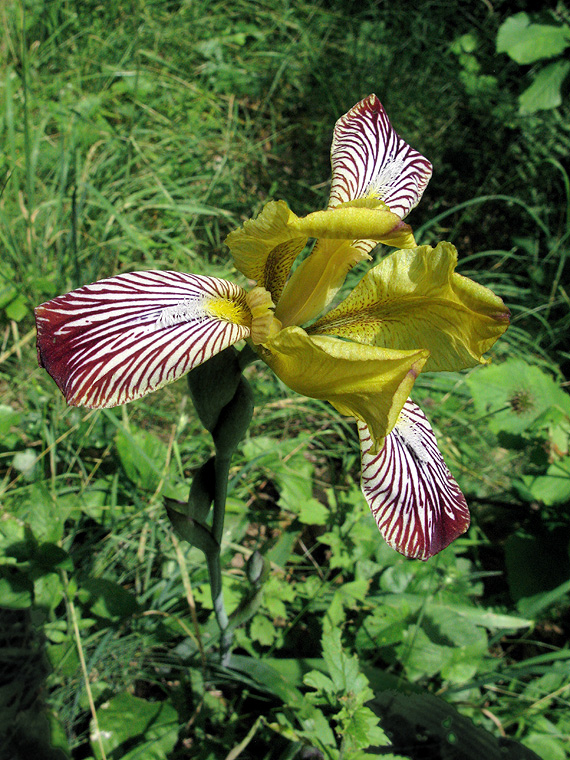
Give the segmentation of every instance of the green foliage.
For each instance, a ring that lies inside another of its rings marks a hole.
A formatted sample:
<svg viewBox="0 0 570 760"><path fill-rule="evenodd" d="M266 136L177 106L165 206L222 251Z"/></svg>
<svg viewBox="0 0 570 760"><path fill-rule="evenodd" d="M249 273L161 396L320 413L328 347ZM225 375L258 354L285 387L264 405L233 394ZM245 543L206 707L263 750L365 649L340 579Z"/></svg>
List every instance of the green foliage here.
<svg viewBox="0 0 570 760"><path fill-rule="evenodd" d="M540 60L558 57L570 46L570 28L567 21L560 25L533 23L527 13L522 12L506 19L498 30L497 39L497 53L506 53L520 65L533 64ZM561 86L570 69L570 61L559 60L545 66L538 71L534 71L532 84L519 96L519 115L533 114L540 110L556 108L562 104Z"/></svg>

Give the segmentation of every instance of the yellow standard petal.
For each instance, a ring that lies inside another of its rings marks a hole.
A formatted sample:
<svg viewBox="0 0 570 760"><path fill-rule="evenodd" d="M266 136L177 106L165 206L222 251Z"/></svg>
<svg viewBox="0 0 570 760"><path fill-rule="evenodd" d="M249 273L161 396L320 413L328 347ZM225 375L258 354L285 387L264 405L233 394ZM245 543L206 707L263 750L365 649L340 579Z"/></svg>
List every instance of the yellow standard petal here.
<svg viewBox="0 0 570 760"><path fill-rule="evenodd" d="M267 203L256 218L245 222L242 227L230 233L224 241L231 251L235 267L247 277L256 281L257 285L266 289L270 294L274 302L278 301L293 263L307 243L309 235L296 228L298 218L288 207L284 201L272 201Z"/></svg>
<svg viewBox="0 0 570 760"><path fill-rule="evenodd" d="M385 437L392 429L418 375L427 360L428 352L424 350L410 351L400 351L376 348L328 337L309 337L305 331L298 327L290 327L284 329L266 343L260 353L263 359L288 386L298 393L314 398L327 400L342 414L354 417L368 426L374 438L377 451Z"/></svg>
<svg viewBox="0 0 570 760"><path fill-rule="evenodd" d="M434 249L428 246L393 253L367 274L345 301L311 326L308 332L312 335L326 334L347 337L374 346L384 345L401 350L424 348L431 352L424 371L454 371L484 363L482 356L508 327L510 315L502 300L486 288L453 272L457 262L457 252L453 245L443 242Z"/></svg>
<svg viewBox="0 0 570 760"><path fill-rule="evenodd" d="M376 199L369 199L378 207L372 208L367 208L353 202L339 205L337 207L315 212L290 222L291 227L310 237L348 240L367 239L379 241L388 236L391 232L401 221L397 215L389 211L385 205Z"/></svg>
<svg viewBox="0 0 570 760"><path fill-rule="evenodd" d="M410 227L402 222L397 215L390 212L382 201L375 197L370 196L323 211L316 212L289 222L290 226L319 240L312 253L295 271L287 283L277 306L276 315L285 326L294 324L299 325L306 323L322 312L333 300L351 268L361 261L370 259L368 253L378 242L405 247L416 245Z"/></svg>

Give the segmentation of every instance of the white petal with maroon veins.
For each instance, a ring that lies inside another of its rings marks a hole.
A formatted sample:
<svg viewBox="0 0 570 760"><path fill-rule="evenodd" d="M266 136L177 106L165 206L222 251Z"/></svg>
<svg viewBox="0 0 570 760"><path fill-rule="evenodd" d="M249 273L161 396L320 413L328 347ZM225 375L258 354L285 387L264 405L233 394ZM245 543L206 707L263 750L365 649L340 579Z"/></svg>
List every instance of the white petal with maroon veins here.
<svg viewBox="0 0 570 760"><path fill-rule="evenodd" d="M331 150L332 178L329 207L368 196L374 195L384 202L392 212L403 218L417 205L432 174L432 166L430 162L405 142L394 130L382 105L375 95L369 95L336 122Z"/></svg>
<svg viewBox="0 0 570 760"><path fill-rule="evenodd" d="M358 424L361 446L362 468L361 487L382 535L389 545L407 557L425 560L443 549L468 529L470 520L466 501L455 480L449 471L438 448L433 431L421 409L408 398L393 431L386 437L384 446L377 455L369 454L372 442L368 428L362 423Z"/></svg>
<svg viewBox="0 0 570 760"><path fill-rule="evenodd" d="M115 406L141 397L181 377L190 370L249 334L248 315L244 291L238 286L221 279L174 272L149 271L123 274L85 286L43 304L36 309L39 360L55 380L70 404L95 408Z"/></svg>

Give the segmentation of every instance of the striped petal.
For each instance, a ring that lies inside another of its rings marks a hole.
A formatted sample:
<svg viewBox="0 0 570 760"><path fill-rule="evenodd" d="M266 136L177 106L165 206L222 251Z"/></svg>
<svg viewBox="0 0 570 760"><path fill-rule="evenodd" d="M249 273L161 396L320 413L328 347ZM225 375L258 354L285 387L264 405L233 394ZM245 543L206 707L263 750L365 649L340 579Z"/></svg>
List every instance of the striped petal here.
<svg viewBox="0 0 570 760"><path fill-rule="evenodd" d="M372 454L373 440L365 424L358 422L362 462L361 487L383 537L390 546L407 557L425 560L439 552L468 529L470 520L466 500L444 462L431 427L422 410L408 398L392 431L386 438L384 445L378 454Z"/></svg>
<svg viewBox="0 0 570 760"><path fill-rule="evenodd" d="M388 208L402 219L417 205L432 174L432 164L418 152L410 147L394 130L378 98L373 94L357 104L346 114L338 120L335 126L331 150L332 178L329 206L333 207L345 202L371 196L377 197L387 204Z"/></svg>
<svg viewBox="0 0 570 760"><path fill-rule="evenodd" d="M88 285L36 307L38 361L53 378L71 405L95 408L111 407L137 399L181 377L192 369L249 334L251 321L243 289L225 280L175 272L148 271L123 274Z"/></svg>

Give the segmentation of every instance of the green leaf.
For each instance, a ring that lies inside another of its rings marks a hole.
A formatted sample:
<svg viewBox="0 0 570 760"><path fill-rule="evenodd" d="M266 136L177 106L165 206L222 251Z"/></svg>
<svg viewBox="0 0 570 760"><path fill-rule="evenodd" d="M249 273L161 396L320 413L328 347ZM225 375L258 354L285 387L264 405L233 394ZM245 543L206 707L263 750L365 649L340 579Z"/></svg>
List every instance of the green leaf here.
<svg viewBox="0 0 570 760"><path fill-rule="evenodd" d="M299 690L291 683L290 679L266 662L252 657L232 654L230 661L230 669L238 671L253 679L262 687L282 700L286 704L297 709L302 709L306 704L306 700Z"/></svg>
<svg viewBox="0 0 570 760"><path fill-rule="evenodd" d="M334 694L335 690L335 685L331 679L322 672L313 670L306 674L303 679L304 684L321 692L324 694Z"/></svg>
<svg viewBox="0 0 570 760"><path fill-rule="evenodd" d="M487 417L487 423L492 432L497 433L502 432L520 435L529 429L534 422L552 406L566 406L567 396L552 378L537 367L518 359L512 359L501 364L482 367L467 378L467 383L473 396L477 413Z"/></svg>
<svg viewBox="0 0 570 760"><path fill-rule="evenodd" d="M519 96L519 114L524 115L531 114L541 110L556 108L562 104L561 86L570 69L570 61L562 60L548 65L535 75L533 83Z"/></svg>
<svg viewBox="0 0 570 760"><path fill-rule="evenodd" d="M367 616L357 631L357 648L369 650L401 643L404 632L408 625L407 619L410 611L408 605L402 605L398 607L391 607L383 605L376 608L373 614Z"/></svg>
<svg viewBox="0 0 570 760"><path fill-rule="evenodd" d="M528 15L523 12L510 17L499 28L497 38L497 53L505 52L514 60L521 65L530 64L543 58L550 58L560 55L570 43L570 33L566 25L560 26L531 23Z"/></svg>
<svg viewBox="0 0 570 760"><path fill-rule="evenodd" d="M438 673L452 661L454 651L452 647L434 643L428 636L423 629L413 625L405 632L402 643L397 649L400 658L405 667L408 677L412 682L424 677L432 677Z"/></svg>
<svg viewBox="0 0 570 760"><path fill-rule="evenodd" d="M329 510L313 497L300 504L298 516L300 522L306 525L326 525L329 515Z"/></svg>
<svg viewBox="0 0 570 760"><path fill-rule="evenodd" d="M259 642L263 646L270 646L276 638L276 631L272 622L264 615L260 614L256 614L251 621L250 630L250 637L254 640Z"/></svg>
<svg viewBox="0 0 570 760"><path fill-rule="evenodd" d="M99 738L92 722L91 729L91 748L98 760L102 760L99 745L100 738L107 757L119 757L123 760L166 760L176 743L178 736L178 720L176 710L169 702L150 702L127 693L121 693L97 709L97 716L99 727Z"/></svg>
<svg viewBox="0 0 570 760"><path fill-rule="evenodd" d="M2 438L8 434L12 426L16 426L21 422L22 414L11 407L6 405L0 404L0 446L2 443Z"/></svg>
<svg viewBox="0 0 570 760"><path fill-rule="evenodd" d="M361 706L351 715L349 723L344 726L343 735L350 743L353 749L365 749L372 746L387 746L391 743L385 733L379 725L377 716L367 706Z"/></svg>
<svg viewBox="0 0 570 760"><path fill-rule="evenodd" d="M333 626L338 624L345 618L344 609L356 609L362 602L365 599L369 584L367 580L363 579L353 581L342 584L335 590L332 601L327 612L327 616Z"/></svg>
<svg viewBox="0 0 570 760"><path fill-rule="evenodd" d="M80 593L82 596L86 591L89 597L90 612L101 617L115 619L128 617L136 613L139 608L135 595L113 581L101 578L92 578L83 580Z"/></svg>
<svg viewBox="0 0 570 760"><path fill-rule="evenodd" d="M22 295L18 295L10 304L6 306L5 311L7 317L12 320L19 322L29 313L29 309L27 299Z"/></svg>
<svg viewBox="0 0 570 760"><path fill-rule="evenodd" d="M524 745L535 753L541 758L548 758L548 760L567 760L568 756L566 750L567 742L542 733L530 733L524 740Z"/></svg>
<svg viewBox="0 0 570 760"><path fill-rule="evenodd" d="M545 475L537 476L523 476L522 480L525 486L529 491L532 497L537 500L548 506L566 503L570 498L570 456L566 456L560 460L554 462L549 466Z"/></svg>
<svg viewBox="0 0 570 760"><path fill-rule="evenodd" d="M13 567L0 567L0 608L21 609L29 607L32 603L32 591L33 587L31 582L27 575Z"/></svg>
<svg viewBox="0 0 570 760"><path fill-rule="evenodd" d="M358 693L367 688L368 682L365 676L360 673L358 658L354 656L350 657L345 654L341 644L341 634L338 628L327 628L324 632L322 637L323 657L328 668L330 676L338 692L344 694L350 692Z"/></svg>
<svg viewBox="0 0 570 760"><path fill-rule="evenodd" d="M167 444L151 432L134 428L128 429L122 428L117 431L115 442L120 461L128 478L139 487L153 492L159 484L167 457Z"/></svg>

